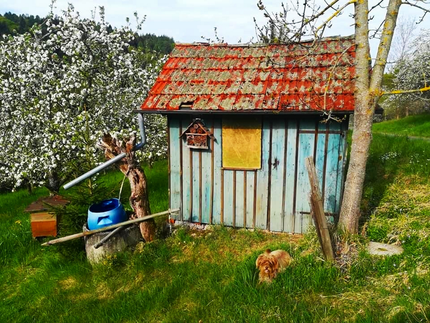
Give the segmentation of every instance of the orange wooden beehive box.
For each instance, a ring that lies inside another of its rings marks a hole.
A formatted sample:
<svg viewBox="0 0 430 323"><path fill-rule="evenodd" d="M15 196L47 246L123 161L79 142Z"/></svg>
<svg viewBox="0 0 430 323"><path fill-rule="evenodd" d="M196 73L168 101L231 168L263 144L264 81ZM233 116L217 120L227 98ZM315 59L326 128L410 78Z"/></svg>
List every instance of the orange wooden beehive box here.
<svg viewBox="0 0 430 323"><path fill-rule="evenodd" d="M30 215L31 219L32 236L35 237L50 236L55 237L57 234L57 218L55 214L47 212L41 212L37 213L33 213Z"/></svg>
<svg viewBox="0 0 430 323"><path fill-rule="evenodd" d="M56 195L55 196L42 198L30 204L25 210L26 212L30 212L30 216L32 235L34 238L39 237L51 236L54 237L57 235L57 217L52 208L66 205L69 202L60 196Z"/></svg>

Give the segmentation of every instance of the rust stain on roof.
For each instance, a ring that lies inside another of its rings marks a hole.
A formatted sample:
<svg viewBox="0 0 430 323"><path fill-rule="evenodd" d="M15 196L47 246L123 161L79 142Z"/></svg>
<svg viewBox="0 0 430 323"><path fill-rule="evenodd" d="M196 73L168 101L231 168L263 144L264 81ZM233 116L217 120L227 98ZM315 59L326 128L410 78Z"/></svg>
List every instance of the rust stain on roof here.
<svg viewBox="0 0 430 323"><path fill-rule="evenodd" d="M181 104L185 104L193 110L251 111L256 110L301 111L330 110L336 112L354 111L355 65L355 45L352 37L322 39L314 44L310 42L284 45L237 45L177 44L163 68L158 78L141 107L142 110L157 112L181 110Z"/></svg>

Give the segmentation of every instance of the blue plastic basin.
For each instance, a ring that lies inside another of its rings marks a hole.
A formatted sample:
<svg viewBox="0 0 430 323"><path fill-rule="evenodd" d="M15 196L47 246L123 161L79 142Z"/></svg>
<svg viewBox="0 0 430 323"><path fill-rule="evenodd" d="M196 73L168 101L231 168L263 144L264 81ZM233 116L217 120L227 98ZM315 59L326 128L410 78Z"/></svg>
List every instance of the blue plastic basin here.
<svg viewBox="0 0 430 323"><path fill-rule="evenodd" d="M115 198L107 200L105 200L99 203L91 205L88 210L88 229L93 230L108 226L122 222L127 220L126 215L124 208L119 200Z"/></svg>

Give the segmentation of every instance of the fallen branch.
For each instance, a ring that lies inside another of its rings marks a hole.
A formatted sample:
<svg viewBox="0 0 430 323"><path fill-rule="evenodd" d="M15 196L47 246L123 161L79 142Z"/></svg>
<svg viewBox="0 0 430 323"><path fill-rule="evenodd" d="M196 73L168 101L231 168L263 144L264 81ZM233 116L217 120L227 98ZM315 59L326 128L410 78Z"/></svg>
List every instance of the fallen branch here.
<svg viewBox="0 0 430 323"><path fill-rule="evenodd" d="M49 241L42 244L42 246L47 246L67 241L82 237L91 235L97 233L106 231L126 225L136 223L155 218L156 217L168 214L176 213L179 212L179 209L172 209L174 210L169 210L144 217L126 221L117 224L102 228L83 232L52 240Z"/></svg>

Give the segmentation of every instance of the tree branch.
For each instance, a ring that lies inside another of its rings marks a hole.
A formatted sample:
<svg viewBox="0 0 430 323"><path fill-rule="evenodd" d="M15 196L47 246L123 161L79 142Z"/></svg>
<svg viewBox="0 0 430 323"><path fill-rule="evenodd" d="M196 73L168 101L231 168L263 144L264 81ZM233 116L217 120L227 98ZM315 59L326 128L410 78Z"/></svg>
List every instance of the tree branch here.
<svg viewBox="0 0 430 323"><path fill-rule="evenodd" d="M403 5L409 5L409 6L417 8L423 11L424 13L423 15L417 23L418 24L422 22L424 18L427 14L428 13L430 13L430 9L427 9L423 7L418 5L415 3L411 3L411 2L407 0L400 3Z"/></svg>
<svg viewBox="0 0 430 323"><path fill-rule="evenodd" d="M335 10L333 6L337 4L340 0L335 0L330 3L321 11L317 14L313 16L309 20L305 25L310 23L311 22L316 20L323 15L330 9L331 9ZM354 2L357 0L352 0L350 1ZM335 11L338 12L339 10Z"/></svg>
<svg viewBox="0 0 430 323"><path fill-rule="evenodd" d="M378 3L369 10L369 13L373 10L378 7L381 7L381 3L382 4L384 0L380 0L379 3Z"/></svg>
<svg viewBox="0 0 430 323"><path fill-rule="evenodd" d="M370 84L370 92L376 96L375 98L379 96L381 91L380 87L382 80L383 75L387 61L389 52L391 45L396 24L401 0L390 0L387 8L386 15L380 42L378 48L375 64L372 72ZM376 99L373 103L376 104Z"/></svg>
<svg viewBox="0 0 430 323"><path fill-rule="evenodd" d="M430 91L430 86L426 86L424 87L419 89L407 90L397 90L386 92L385 91L380 94L382 95L396 95L403 94L416 93L420 92L422 93L428 91Z"/></svg>
<svg viewBox="0 0 430 323"><path fill-rule="evenodd" d="M330 17L317 28L314 33L315 35L316 38L318 33L320 29L324 28L330 21L336 17L348 6L352 4L357 2L357 0L350 0L345 4L334 12Z"/></svg>

